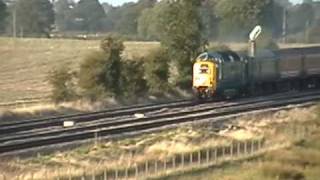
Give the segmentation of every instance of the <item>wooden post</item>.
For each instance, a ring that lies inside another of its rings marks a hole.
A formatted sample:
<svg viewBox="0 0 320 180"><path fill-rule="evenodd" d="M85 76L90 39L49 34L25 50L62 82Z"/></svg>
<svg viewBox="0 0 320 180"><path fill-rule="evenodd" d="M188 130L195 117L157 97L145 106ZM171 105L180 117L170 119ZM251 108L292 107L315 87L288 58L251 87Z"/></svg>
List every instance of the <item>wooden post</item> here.
<svg viewBox="0 0 320 180"><path fill-rule="evenodd" d="M230 157L233 158L233 142L234 144L233 140L231 143L230 150Z"/></svg>
<svg viewBox="0 0 320 180"><path fill-rule="evenodd" d="M128 167L126 167L125 172L125 179L128 179Z"/></svg>
<svg viewBox="0 0 320 180"><path fill-rule="evenodd" d="M210 156L209 149L206 149L206 163L209 164Z"/></svg>
<svg viewBox="0 0 320 180"><path fill-rule="evenodd" d="M173 164L173 168L176 168L176 157L174 155L172 159Z"/></svg>
<svg viewBox="0 0 320 180"><path fill-rule="evenodd" d="M148 170L149 172L148 167L148 159L145 164L145 174L148 174Z"/></svg>
<svg viewBox="0 0 320 180"><path fill-rule="evenodd" d="M118 178L118 169L116 169L115 172L115 179L117 180Z"/></svg>
<svg viewBox="0 0 320 180"><path fill-rule="evenodd" d="M255 141L253 139L251 142L251 154L255 153L254 152L254 147Z"/></svg>
<svg viewBox="0 0 320 180"><path fill-rule="evenodd" d="M244 144L244 150L246 156L247 154L247 141L245 141Z"/></svg>
<svg viewBox="0 0 320 180"><path fill-rule="evenodd" d="M135 168L135 176L136 180L139 174L138 169L138 165L136 163Z"/></svg>
<svg viewBox="0 0 320 180"><path fill-rule="evenodd" d="M190 163L188 164L192 164L193 162L193 152L191 152L190 155Z"/></svg>
<svg viewBox="0 0 320 180"><path fill-rule="evenodd" d="M167 164L166 166L167 161L165 157L164 162L164 169L166 172Z"/></svg>
<svg viewBox="0 0 320 180"><path fill-rule="evenodd" d="M260 151L261 147L261 139L259 139L258 142L258 151Z"/></svg>
<svg viewBox="0 0 320 180"><path fill-rule="evenodd" d="M182 166L183 168L184 166L184 161L185 161L184 157L184 153L182 153L182 158L181 156L182 161L181 159L182 163L181 162Z"/></svg>
<svg viewBox="0 0 320 180"><path fill-rule="evenodd" d="M222 158L226 157L225 156L225 146L223 146L222 149Z"/></svg>
<svg viewBox="0 0 320 180"><path fill-rule="evenodd" d="M104 172L104 180L107 180L107 176L108 178L107 173L107 169L105 169Z"/></svg>
<svg viewBox="0 0 320 180"><path fill-rule="evenodd" d="M201 165L201 150L199 150L198 153L198 164Z"/></svg>
<svg viewBox="0 0 320 180"><path fill-rule="evenodd" d="M237 156L240 156L240 148L241 142L237 142Z"/></svg>
<svg viewBox="0 0 320 180"><path fill-rule="evenodd" d="M216 163L218 162L217 155L217 148L215 148L214 151L214 159Z"/></svg>
<svg viewBox="0 0 320 180"><path fill-rule="evenodd" d="M155 172L157 175L158 171L158 161L156 159L155 164Z"/></svg>

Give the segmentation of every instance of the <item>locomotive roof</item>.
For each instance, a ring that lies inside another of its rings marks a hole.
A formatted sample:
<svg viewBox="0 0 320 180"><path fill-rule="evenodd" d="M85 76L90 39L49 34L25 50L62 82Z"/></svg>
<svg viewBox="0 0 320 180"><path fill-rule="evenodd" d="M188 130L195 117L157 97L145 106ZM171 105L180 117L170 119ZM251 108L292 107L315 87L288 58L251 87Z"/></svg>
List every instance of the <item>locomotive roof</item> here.
<svg viewBox="0 0 320 180"><path fill-rule="evenodd" d="M219 51L215 52L206 52L199 55L197 59L199 59L203 61L213 61L228 62L241 61L241 57L235 52L231 51Z"/></svg>

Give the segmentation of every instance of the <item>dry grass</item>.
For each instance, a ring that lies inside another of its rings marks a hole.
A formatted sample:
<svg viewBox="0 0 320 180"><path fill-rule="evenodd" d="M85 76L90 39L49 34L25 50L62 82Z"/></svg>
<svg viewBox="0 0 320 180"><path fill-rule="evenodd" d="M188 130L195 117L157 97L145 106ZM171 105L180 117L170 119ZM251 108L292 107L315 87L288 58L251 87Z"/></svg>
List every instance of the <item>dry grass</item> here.
<svg viewBox="0 0 320 180"><path fill-rule="evenodd" d="M228 144L234 139L241 140L255 138L268 137L268 144L277 145L278 148L282 147L290 142L290 134L286 134L282 125L286 124L305 123L312 122L304 118L315 117L312 115L306 116L298 122L296 121L298 113L305 114L314 114L317 108L308 108L304 109L296 109L289 111L281 111L281 112L262 117L257 116L243 117L238 120L231 126L217 133L212 131L211 127L184 127L172 130L120 140L99 143L97 147L92 145L80 147L72 151L60 152L44 156L39 156L21 160L14 159L4 164L0 168L8 174L14 174L21 172L26 174L35 173L36 176L40 177L49 172L50 177L63 173L68 175L69 171L74 175L79 175L83 169L90 172L94 171L99 172L107 168L113 168L124 167L128 165L157 159L160 160L166 157L176 154L193 152L210 147L215 147ZM318 165L318 158L314 158L319 155L313 150L303 152L298 149L293 154L280 149L274 152L277 154L284 154L281 161L278 157L279 162L292 162L302 164L304 163L299 159L294 156L302 157L311 163ZM266 159L272 162L277 158L270 152L270 156L266 156ZM262 178L264 170L261 166L259 172ZM267 123L259 123L259 119L267 120ZM266 174L273 169L266 167ZM319 143L312 146L318 147Z"/></svg>
<svg viewBox="0 0 320 180"><path fill-rule="evenodd" d="M31 39L22 39L0 38L0 102L11 102L19 99L47 97L50 93L50 88L46 79L48 72L55 68L63 65L67 65L74 69L78 68L80 63L85 55L99 48L99 41L67 40ZM124 47L126 47L124 55L130 57L142 56L160 44L154 43L126 42Z"/></svg>

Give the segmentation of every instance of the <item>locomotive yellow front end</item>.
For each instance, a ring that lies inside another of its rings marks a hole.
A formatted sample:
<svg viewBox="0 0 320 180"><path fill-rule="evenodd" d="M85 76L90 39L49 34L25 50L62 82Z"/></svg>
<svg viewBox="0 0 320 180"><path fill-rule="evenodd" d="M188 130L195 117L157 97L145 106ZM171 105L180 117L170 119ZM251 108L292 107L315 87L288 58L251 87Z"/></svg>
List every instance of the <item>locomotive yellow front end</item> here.
<svg viewBox="0 0 320 180"><path fill-rule="evenodd" d="M217 85L216 74L216 64L212 61L208 61L201 59L198 58L196 62L194 63L193 68L193 88L194 90L197 94L199 98L203 99L211 97L215 94L216 89Z"/></svg>

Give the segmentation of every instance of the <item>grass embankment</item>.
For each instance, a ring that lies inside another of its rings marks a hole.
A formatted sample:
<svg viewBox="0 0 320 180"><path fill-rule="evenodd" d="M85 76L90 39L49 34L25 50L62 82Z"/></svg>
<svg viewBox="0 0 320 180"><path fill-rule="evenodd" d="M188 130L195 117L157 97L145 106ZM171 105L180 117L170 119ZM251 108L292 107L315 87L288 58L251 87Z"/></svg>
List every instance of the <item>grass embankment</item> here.
<svg viewBox="0 0 320 180"><path fill-rule="evenodd" d="M205 180L209 179L222 180L272 180L276 179L283 180L318 180L320 176L320 131L319 127L320 123L320 111L319 107L311 111L307 111L300 113L294 112L289 116L285 118L279 118L282 123L278 124L278 127L274 129L275 134L270 134L270 136L266 136L267 139L280 139L284 138L291 144L287 148L281 149L276 149L267 153L260 157L255 158L250 161L232 162L219 167L213 167L208 169L204 169L176 176L163 178L158 178L169 180L173 179L178 180L192 180L190 179ZM294 140L293 136L299 133L299 128L309 128L312 127L317 127L311 134L302 139ZM293 121L288 121L288 118L295 120ZM291 127L296 127L293 129L289 128Z"/></svg>
<svg viewBox="0 0 320 180"><path fill-rule="evenodd" d="M204 125L193 127L190 126L147 135L143 135L131 138L100 143L96 146L92 145L87 145L71 151L61 152L24 159L11 159L6 161L2 160L0 172L4 172L8 177L20 174L28 176L32 174L36 177L42 177L46 174L50 177L55 177L58 175L82 175L83 171L88 172L102 172L106 169L122 168L128 165L146 161L147 160L161 160L166 157L176 154L192 152L210 147L215 147L228 144L233 140L245 140L264 137L267 141L266 144L279 149L284 145L291 145L294 141L293 135L297 127L306 127L318 125L318 117L319 108L309 108L307 109L296 109L288 111L281 111L270 115L241 117L231 124L227 125L225 129L218 132L214 131L215 127ZM251 175L257 179L260 177L272 178L291 169L295 169L294 173L312 173L317 173L312 170L319 166L314 160L309 164L301 165L300 160L295 158L297 153L303 159L313 159L317 161L317 148L320 141L316 139L320 136L320 132L311 136L307 140L290 148L283 150L277 150L268 154L264 157L259 159L258 163L254 161L241 164L232 164L220 169L218 168L190 173L188 173L184 176L176 176L170 179L209 179L226 179L230 178L237 179L241 178L246 180ZM278 168L279 163L284 163L283 170ZM273 172L273 169L278 171ZM279 154L283 156L278 157Z"/></svg>

